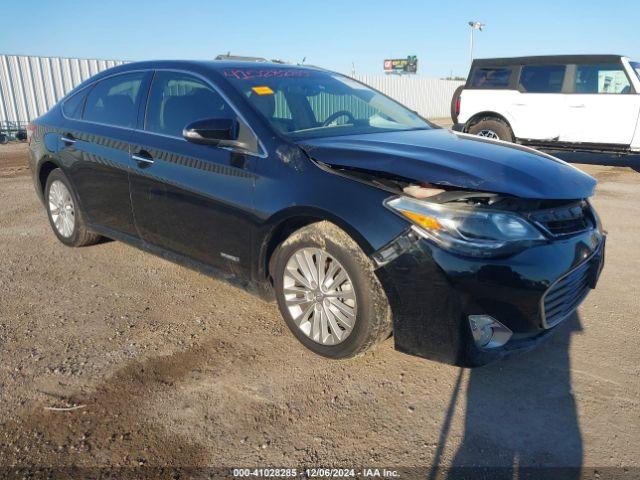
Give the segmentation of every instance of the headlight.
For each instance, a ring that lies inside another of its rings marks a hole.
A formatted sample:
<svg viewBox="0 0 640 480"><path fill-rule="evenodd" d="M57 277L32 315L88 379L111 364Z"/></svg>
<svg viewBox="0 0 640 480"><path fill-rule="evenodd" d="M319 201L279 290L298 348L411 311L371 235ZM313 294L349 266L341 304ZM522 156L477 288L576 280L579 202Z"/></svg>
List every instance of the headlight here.
<svg viewBox="0 0 640 480"><path fill-rule="evenodd" d="M507 255L537 243L546 242L545 237L531 224L519 215L507 212L476 208L455 207L447 205L432 203L407 197L395 197L384 202L388 207L414 224L418 232L446 249L462 255L478 257L491 257Z"/></svg>

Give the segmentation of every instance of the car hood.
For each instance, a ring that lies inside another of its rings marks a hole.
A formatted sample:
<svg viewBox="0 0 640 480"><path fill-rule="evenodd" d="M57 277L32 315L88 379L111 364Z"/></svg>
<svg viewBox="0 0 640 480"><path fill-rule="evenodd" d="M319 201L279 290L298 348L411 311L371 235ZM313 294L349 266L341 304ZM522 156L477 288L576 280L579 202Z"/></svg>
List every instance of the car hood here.
<svg viewBox="0 0 640 480"><path fill-rule="evenodd" d="M573 199L586 198L592 195L596 184L595 179L563 161L529 148L468 135L455 133L444 129L432 129L330 137L326 138L302 140L298 142L311 158L331 166L349 168L395 175L414 181L480 191L500 193L526 198L539 199Z"/></svg>

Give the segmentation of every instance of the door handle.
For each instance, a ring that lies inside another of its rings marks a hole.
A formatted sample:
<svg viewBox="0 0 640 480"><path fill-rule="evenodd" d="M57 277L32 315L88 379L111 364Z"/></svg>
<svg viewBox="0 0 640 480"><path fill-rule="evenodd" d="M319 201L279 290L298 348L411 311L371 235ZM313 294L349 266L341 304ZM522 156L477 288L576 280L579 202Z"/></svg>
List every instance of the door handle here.
<svg viewBox="0 0 640 480"><path fill-rule="evenodd" d="M61 137L61 141L67 146L69 146L75 144L77 140L70 134L63 134Z"/></svg>
<svg viewBox="0 0 640 480"><path fill-rule="evenodd" d="M569 106L572 108L585 108L585 104L574 104Z"/></svg>
<svg viewBox="0 0 640 480"><path fill-rule="evenodd" d="M133 154L131 155L131 159L137 162L140 167L153 165L154 161L153 157L149 154L146 152L142 151L137 154Z"/></svg>

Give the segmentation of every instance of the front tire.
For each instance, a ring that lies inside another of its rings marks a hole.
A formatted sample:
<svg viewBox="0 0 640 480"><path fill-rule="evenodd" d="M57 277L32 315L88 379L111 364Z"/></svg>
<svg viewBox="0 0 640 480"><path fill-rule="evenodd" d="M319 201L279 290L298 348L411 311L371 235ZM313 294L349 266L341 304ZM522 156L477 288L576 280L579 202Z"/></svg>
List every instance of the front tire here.
<svg viewBox="0 0 640 480"><path fill-rule="evenodd" d="M391 313L387 298L374 271L373 263L348 234L333 224L323 221L302 228L294 233L278 247L275 253L272 271L279 308L288 327L300 342L315 353L330 358L347 358L357 356L389 336L391 332Z"/></svg>
<svg viewBox="0 0 640 480"><path fill-rule="evenodd" d="M481 137L511 142L514 142L514 137L510 127L503 121L497 118L491 117L487 117L474 124L468 129L468 133L476 135Z"/></svg>
<svg viewBox="0 0 640 480"><path fill-rule="evenodd" d="M100 238L98 234L91 232L87 227L77 201L77 197L68 179L60 169L56 168L48 175L44 193L44 198L50 225L57 238L65 245L75 247L90 245L98 242Z"/></svg>

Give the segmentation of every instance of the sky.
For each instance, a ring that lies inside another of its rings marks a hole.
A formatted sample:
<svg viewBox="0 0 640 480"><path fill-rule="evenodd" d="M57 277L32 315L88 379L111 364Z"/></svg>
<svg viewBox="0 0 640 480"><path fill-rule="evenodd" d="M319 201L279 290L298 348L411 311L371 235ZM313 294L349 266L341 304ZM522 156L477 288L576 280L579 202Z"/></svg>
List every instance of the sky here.
<svg viewBox="0 0 640 480"><path fill-rule="evenodd" d="M161 59L212 59L220 53L278 58L297 63L306 58L306 63L349 74L354 66L357 74L382 74L383 59L418 55L418 74L430 77L467 76L470 54L468 21L473 20L486 24L485 31L475 33L475 58L549 54L595 53L623 54L640 61L640 2L633 0L530 0L525 2L500 0L471 1L463 0L321 0L210 0L144 0L58 1L30 0L28 7L24 2L3 0L0 11L4 19L0 31L0 53L13 54L130 60Z"/></svg>

